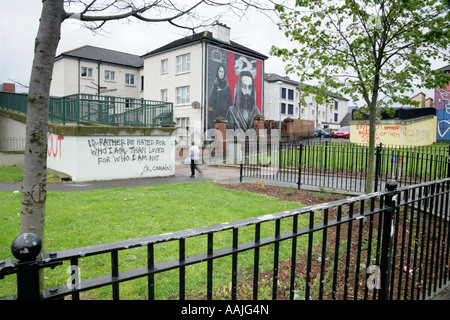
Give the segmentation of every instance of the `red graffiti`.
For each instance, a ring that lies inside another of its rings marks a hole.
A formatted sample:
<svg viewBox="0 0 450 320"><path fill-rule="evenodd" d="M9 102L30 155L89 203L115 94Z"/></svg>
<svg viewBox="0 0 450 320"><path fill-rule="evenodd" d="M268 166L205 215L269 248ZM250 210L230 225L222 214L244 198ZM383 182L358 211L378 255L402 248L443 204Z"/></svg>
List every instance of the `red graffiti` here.
<svg viewBox="0 0 450 320"><path fill-rule="evenodd" d="M52 156L52 154L55 159L58 153L61 158L61 142L64 138L64 136L57 136L57 137L54 142L54 140L53 135L50 133L48 133L47 140L47 152L50 157Z"/></svg>

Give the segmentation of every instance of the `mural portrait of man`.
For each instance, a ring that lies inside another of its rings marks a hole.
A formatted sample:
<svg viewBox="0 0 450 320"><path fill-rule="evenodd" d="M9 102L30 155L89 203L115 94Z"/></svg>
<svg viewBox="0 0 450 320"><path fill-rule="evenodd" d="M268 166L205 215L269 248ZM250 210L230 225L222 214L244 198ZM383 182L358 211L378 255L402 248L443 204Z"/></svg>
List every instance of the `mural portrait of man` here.
<svg viewBox="0 0 450 320"><path fill-rule="evenodd" d="M255 86L252 74L248 71L242 71L239 75L238 84L236 90L234 106L229 107L226 115L227 121L227 128L232 129L241 129L245 131L254 127L253 122L253 117L260 114L259 110L256 105L255 98Z"/></svg>

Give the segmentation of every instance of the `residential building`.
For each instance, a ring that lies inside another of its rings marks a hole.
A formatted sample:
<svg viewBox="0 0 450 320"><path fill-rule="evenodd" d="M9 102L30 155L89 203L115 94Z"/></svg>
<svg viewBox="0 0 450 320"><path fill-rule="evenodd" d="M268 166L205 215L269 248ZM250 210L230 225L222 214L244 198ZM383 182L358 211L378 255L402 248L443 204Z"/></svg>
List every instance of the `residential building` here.
<svg viewBox="0 0 450 320"><path fill-rule="evenodd" d="M59 54L55 59L50 95L55 96L64 96L79 93L121 97L138 98L143 98L143 60L140 56L92 46L85 46Z"/></svg>
<svg viewBox="0 0 450 320"><path fill-rule="evenodd" d="M341 122L348 113L348 99L344 98L340 98L336 95L330 94L330 98L334 101L330 104L320 104L316 103L314 93L304 97L306 106L301 104L301 92L298 90L306 84L293 80L288 77L279 75L272 73L266 73L264 79L265 79L264 90L264 115L266 120L279 121L289 117L293 119L310 120L314 121L316 127L335 129L339 128Z"/></svg>
<svg viewBox="0 0 450 320"><path fill-rule="evenodd" d="M264 61L267 57L246 47L240 45L230 40L230 29L225 25L218 23L214 27L213 32L206 31L174 41L142 56L144 63L144 72L146 80L144 87L144 96L148 99L157 99L173 101L174 105L174 118L176 123L180 143L188 143L192 136L205 133L204 140L210 139L213 134L214 120L219 117L227 118L232 116L228 109L232 106L236 106L241 91L238 87L240 75L247 74L251 75L252 98L258 113L262 113L263 97L263 79ZM230 129L239 129L230 119L228 123Z"/></svg>
<svg viewBox="0 0 450 320"><path fill-rule="evenodd" d="M264 116L266 120L280 120L282 121L287 118L300 118L300 93L298 90L299 82L291 80L290 78L285 76L283 77L273 73L265 73L264 78L265 81L264 86Z"/></svg>
<svg viewBox="0 0 450 320"><path fill-rule="evenodd" d="M411 105L412 108L426 108L433 107L433 99L431 98L426 98L426 95L422 92L420 92L420 93L411 98L411 100L416 101L420 104L418 105Z"/></svg>

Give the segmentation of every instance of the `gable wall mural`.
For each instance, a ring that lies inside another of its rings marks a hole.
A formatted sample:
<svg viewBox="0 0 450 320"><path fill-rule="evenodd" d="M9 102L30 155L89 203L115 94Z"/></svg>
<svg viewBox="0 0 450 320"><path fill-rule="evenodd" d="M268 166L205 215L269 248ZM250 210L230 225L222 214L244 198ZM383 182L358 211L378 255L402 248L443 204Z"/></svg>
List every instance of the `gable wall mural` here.
<svg viewBox="0 0 450 320"><path fill-rule="evenodd" d="M261 113L263 89L263 61L214 46L209 45L207 49L207 92L206 111L207 129L214 129L214 121L217 117L221 116L227 119L227 129L242 129L244 132L253 128L253 117Z"/></svg>
<svg viewBox="0 0 450 320"><path fill-rule="evenodd" d="M445 90L440 88L435 89L435 93L434 106L436 110L437 122L437 140L450 140L450 82Z"/></svg>

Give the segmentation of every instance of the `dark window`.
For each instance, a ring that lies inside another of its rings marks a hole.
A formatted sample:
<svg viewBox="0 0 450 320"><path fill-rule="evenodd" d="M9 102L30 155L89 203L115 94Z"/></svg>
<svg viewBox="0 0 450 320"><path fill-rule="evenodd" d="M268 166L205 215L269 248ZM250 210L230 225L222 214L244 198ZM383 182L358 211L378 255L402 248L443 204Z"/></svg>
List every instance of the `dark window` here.
<svg viewBox="0 0 450 320"><path fill-rule="evenodd" d="M294 98L294 91L290 89L288 91L288 98L289 100L293 100Z"/></svg>

